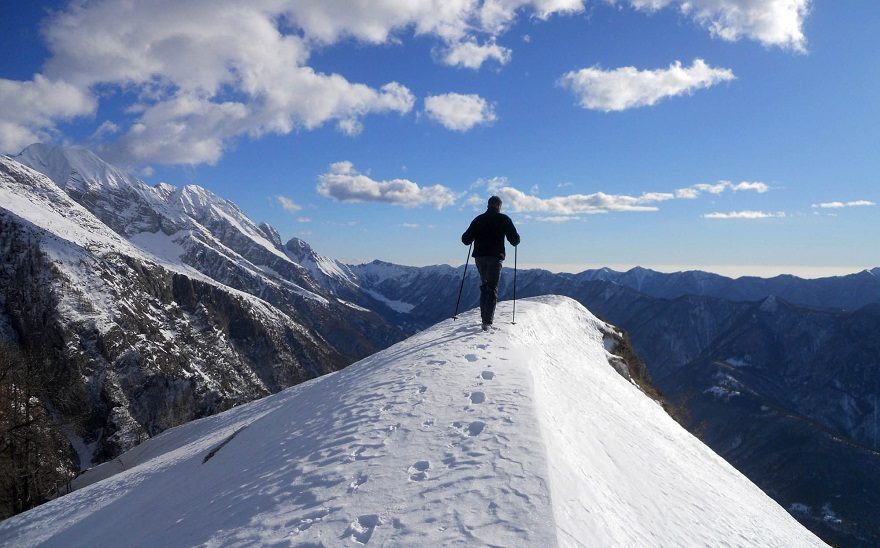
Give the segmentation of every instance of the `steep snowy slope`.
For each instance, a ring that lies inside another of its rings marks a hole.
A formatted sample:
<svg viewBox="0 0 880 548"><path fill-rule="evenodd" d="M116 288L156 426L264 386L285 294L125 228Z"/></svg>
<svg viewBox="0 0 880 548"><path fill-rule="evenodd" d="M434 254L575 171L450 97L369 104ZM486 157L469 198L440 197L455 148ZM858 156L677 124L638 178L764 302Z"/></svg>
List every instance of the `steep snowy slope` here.
<svg viewBox="0 0 880 548"><path fill-rule="evenodd" d="M317 329L329 343L349 360L354 361L403 338L400 330L372 311L374 300L360 297L342 277L339 283L346 291L339 302L335 285L329 284L324 273L332 267L345 268L328 259L322 258L322 270L316 269L307 257L302 257L283 245L276 230L268 225L255 223L235 204L197 185L177 187L164 183L150 186L100 158L86 148L33 144L13 159L45 174L70 197L114 231L141 249L170 263L185 265L226 286L257 296L283 312Z"/></svg>
<svg viewBox="0 0 880 548"><path fill-rule="evenodd" d="M609 341L614 331L567 297L540 297L518 303L517 325L503 324L489 335L478 331L475 311L442 323L343 370L300 385L264 399L168 431L82 476L75 492L0 523L0 545L192 545L196 544L415 545L463 544L597 546L818 546L823 544L755 486L678 425L659 406L613 368ZM509 303L502 303L499 314L510 314Z"/></svg>
<svg viewBox="0 0 880 548"><path fill-rule="evenodd" d="M6 157L0 159L0 321L14 328L4 335L23 348L41 352L44 367L59 385L43 398L76 447L81 467L110 458L166 428L260 397L346 365L345 358L299 318L281 311L256 296L227 287L183 264L166 262L132 245L104 224L43 175Z"/></svg>

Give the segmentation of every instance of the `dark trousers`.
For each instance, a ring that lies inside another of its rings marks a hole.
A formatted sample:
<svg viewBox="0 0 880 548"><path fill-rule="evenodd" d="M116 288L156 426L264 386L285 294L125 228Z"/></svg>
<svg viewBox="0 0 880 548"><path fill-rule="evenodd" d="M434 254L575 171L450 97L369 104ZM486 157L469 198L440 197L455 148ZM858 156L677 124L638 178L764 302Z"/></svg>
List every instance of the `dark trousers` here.
<svg viewBox="0 0 880 548"><path fill-rule="evenodd" d="M496 305L498 298L498 287L502 266L502 261L499 257L487 256L485 257L475 257L475 263L481 280L480 291L480 303L482 322L485 324L492 324Z"/></svg>

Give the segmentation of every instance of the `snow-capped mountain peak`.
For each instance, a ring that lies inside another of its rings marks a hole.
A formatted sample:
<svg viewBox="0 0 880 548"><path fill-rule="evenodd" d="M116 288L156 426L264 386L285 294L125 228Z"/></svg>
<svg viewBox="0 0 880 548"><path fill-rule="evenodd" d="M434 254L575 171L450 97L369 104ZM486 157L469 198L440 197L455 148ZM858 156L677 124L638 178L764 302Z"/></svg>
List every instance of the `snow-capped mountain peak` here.
<svg viewBox="0 0 880 548"><path fill-rule="evenodd" d="M631 380L614 369L606 341L613 330L571 299L550 296L521 301L516 326L505 324L486 335L478 329L476 310L444 322L342 370L224 413L167 431L79 478L72 493L0 523L0 543L14 545L159 545L373 544L377 545L634 546L730 545L819 546L823 544L752 483L675 422Z"/></svg>
<svg viewBox="0 0 880 548"><path fill-rule="evenodd" d="M78 146L55 146L41 143L37 143L27 147L13 159L40 171L46 175L62 188L72 187L80 191L103 189L118 189L126 187L136 187L142 184L138 179L127 172L108 163L86 147Z"/></svg>

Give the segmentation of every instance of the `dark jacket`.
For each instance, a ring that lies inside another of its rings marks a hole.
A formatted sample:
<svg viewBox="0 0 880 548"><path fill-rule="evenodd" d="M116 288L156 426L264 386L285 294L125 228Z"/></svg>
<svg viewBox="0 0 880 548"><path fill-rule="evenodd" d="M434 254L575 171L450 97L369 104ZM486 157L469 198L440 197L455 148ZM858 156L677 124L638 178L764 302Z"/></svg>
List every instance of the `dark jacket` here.
<svg viewBox="0 0 880 548"><path fill-rule="evenodd" d="M517 246L520 242L520 237L515 228L513 223L509 217L490 207L486 212L474 218L467 230L463 234L461 240L466 245L475 244L472 256L477 257L495 256L503 260L505 255L504 237L513 245Z"/></svg>

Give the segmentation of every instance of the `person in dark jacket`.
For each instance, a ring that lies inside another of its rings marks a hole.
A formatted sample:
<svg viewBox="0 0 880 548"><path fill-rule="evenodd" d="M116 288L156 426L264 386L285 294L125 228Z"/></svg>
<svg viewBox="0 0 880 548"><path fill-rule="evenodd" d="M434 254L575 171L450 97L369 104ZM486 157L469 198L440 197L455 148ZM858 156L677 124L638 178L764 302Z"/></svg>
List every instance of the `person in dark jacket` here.
<svg viewBox="0 0 880 548"><path fill-rule="evenodd" d="M516 230L512 221L508 216L501 213L502 200L497 196L492 196L488 201L487 211L474 218L467 230L463 234L461 240L464 245L474 244L473 255L480 278L480 302L482 325L484 332L492 325L498 294L498 284L505 254L504 237L515 247L520 243L520 237Z"/></svg>

